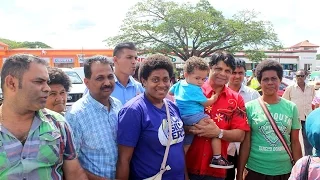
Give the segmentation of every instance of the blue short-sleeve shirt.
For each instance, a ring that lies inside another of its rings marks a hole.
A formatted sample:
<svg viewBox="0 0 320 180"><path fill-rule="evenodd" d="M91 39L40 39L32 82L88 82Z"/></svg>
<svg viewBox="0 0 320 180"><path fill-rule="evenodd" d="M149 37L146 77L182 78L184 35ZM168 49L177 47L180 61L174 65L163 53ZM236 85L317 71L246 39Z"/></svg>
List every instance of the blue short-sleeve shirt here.
<svg viewBox="0 0 320 180"><path fill-rule="evenodd" d="M204 106L200 103L205 103L207 100L206 96L203 93L201 87L191 84L187 83L185 80L181 80L172 86L169 91L170 93L174 94L175 99L178 107L181 113L181 116L197 114L198 113L204 112Z"/></svg>

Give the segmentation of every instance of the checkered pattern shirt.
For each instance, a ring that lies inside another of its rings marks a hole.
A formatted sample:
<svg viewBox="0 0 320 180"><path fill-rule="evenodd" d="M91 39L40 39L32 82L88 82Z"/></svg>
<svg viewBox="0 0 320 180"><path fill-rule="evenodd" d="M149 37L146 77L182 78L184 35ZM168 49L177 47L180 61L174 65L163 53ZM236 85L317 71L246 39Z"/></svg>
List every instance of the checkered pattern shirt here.
<svg viewBox="0 0 320 180"><path fill-rule="evenodd" d="M122 105L120 101L114 98L110 97L111 106L109 112L107 107L97 101L88 93L72 105L74 106L66 113L66 118L74 132L75 138L76 149L79 154L79 160L83 168L96 175L111 179L115 179L116 164L118 155L116 138L118 117L118 113Z"/></svg>
<svg viewBox="0 0 320 180"><path fill-rule="evenodd" d="M7 180L16 179L29 180L41 179L50 180L63 180L63 174L62 170L63 160L71 160L77 158L73 142L73 136L71 131L63 116L50 110L38 110L34 118L26 141L24 145L9 132L5 127L0 124L0 180Z"/></svg>

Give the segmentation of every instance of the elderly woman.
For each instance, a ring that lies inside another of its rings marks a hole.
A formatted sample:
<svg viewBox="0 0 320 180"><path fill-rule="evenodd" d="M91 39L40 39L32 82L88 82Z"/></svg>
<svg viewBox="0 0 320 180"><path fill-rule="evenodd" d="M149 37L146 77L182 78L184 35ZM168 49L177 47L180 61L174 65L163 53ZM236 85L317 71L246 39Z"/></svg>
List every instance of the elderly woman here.
<svg viewBox="0 0 320 180"><path fill-rule="evenodd" d="M166 163L171 169L164 172L162 178L180 180L185 179L185 164L183 147L184 131L178 108L170 101L165 98L168 92L170 85L170 79L173 74L173 65L167 57L160 55L152 55L143 62L140 67L140 76L141 82L145 88L145 92L139 95L127 102L119 113L118 134L118 150L119 154L118 159L116 177L118 179L143 179L151 177L159 172L164 156L169 134L169 128L168 124L171 123L172 131L172 139ZM170 118L168 121L166 110L165 102L167 102L170 114Z"/></svg>
<svg viewBox="0 0 320 180"><path fill-rule="evenodd" d="M62 70L55 67L48 67L48 71L50 80L49 84L48 84L51 89L51 90L47 99L46 106L46 108L51 110L62 114L64 111L66 107L67 97L67 93L68 93L71 86L71 82L67 74L62 71Z"/></svg>
<svg viewBox="0 0 320 180"><path fill-rule="evenodd" d="M237 180L243 179L242 174L246 165L248 173L245 178L247 180L265 180L269 179L280 180L286 180L289 178L292 167L291 160L288 153L274 131L258 100L261 100L269 111L282 135L291 152L292 152L293 160L296 161L302 156L301 147L299 140L299 130L301 126L296 105L292 102L278 96L277 92L283 76L283 70L281 64L276 61L270 60L264 60L257 66L256 71L257 78L261 86L262 92L262 96L255 100L246 103L246 108L248 120L251 128L251 132L246 132L246 136L240 148L240 156L238 166Z"/></svg>

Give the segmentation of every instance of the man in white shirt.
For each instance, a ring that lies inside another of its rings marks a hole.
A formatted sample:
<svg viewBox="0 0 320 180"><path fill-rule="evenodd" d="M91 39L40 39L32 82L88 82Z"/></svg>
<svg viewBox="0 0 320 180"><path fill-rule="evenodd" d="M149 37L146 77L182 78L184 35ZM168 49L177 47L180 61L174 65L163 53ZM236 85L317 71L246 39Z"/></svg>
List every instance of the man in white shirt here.
<svg viewBox="0 0 320 180"><path fill-rule="evenodd" d="M229 79L228 87L234 91L239 93L243 98L245 102L245 103L249 101L253 100L259 97L260 97L260 95L258 91L251 88L243 84L244 79L246 70L245 61L240 59L236 59L235 61L236 65L236 69L233 72ZM239 151L239 147L240 143L238 142L233 142L235 143L230 143L228 149L228 161L233 163L236 168L237 165L237 158ZM235 168L233 168L227 170L227 176L225 180L234 180L235 178Z"/></svg>
<svg viewBox="0 0 320 180"><path fill-rule="evenodd" d="M287 87L282 97L291 101L295 103L296 104L298 109L302 127L302 133L304 144L304 149L305 155L312 155L312 147L307 139L305 129L305 122L306 118L310 113L312 110L312 103L313 99L315 96L315 90L313 85L309 85L305 82L306 76L307 78L307 73L305 70L301 69L296 72L296 80L294 84Z"/></svg>

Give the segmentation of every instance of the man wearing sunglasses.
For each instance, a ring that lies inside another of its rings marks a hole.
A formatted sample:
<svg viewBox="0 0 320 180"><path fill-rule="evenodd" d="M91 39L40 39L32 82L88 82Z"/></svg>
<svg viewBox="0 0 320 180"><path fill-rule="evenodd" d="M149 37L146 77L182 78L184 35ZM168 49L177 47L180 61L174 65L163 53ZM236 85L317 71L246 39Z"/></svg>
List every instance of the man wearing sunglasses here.
<svg viewBox="0 0 320 180"><path fill-rule="evenodd" d="M288 86L285 91L282 97L289 100L293 102L297 105L301 122L302 126L302 133L304 144L304 149L305 155L312 155L312 147L307 139L305 129L305 122L306 118L312 110L312 101L315 95L315 90L313 85L308 85L305 81L307 76L307 72L305 70L301 69L296 72L296 79L295 84Z"/></svg>

